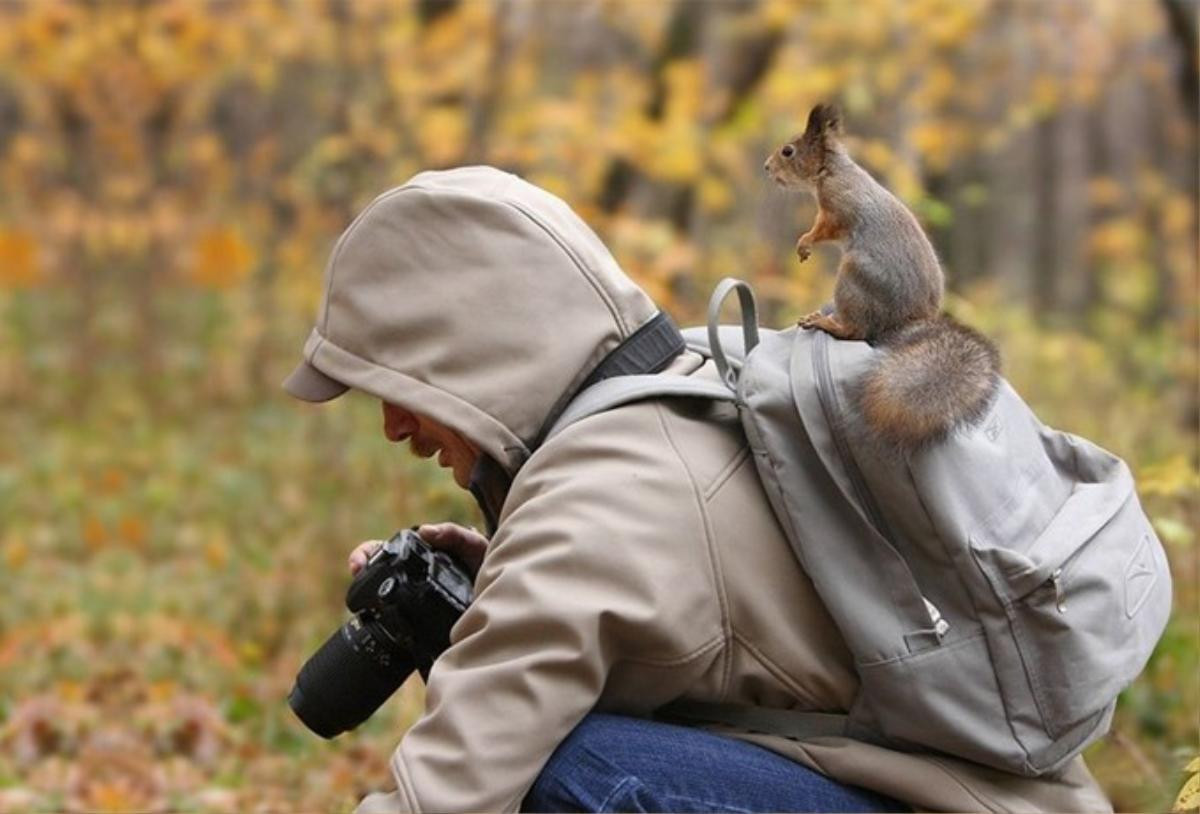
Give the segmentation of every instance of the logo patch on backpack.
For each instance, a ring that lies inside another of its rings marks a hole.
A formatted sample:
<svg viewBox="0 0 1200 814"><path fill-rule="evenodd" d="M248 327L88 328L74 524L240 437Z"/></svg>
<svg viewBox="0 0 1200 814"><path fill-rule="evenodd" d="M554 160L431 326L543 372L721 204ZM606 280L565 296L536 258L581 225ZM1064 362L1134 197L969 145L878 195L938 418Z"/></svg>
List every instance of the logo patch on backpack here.
<svg viewBox="0 0 1200 814"><path fill-rule="evenodd" d="M984 428L984 432L988 440L993 443L997 441L1002 431L1002 423L998 414L993 414L992 418Z"/></svg>

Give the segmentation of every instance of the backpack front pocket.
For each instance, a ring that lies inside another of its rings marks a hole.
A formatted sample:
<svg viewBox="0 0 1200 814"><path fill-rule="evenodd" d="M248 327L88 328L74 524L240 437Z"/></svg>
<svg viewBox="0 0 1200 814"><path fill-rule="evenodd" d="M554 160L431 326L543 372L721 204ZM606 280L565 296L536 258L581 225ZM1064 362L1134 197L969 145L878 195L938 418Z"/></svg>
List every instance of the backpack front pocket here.
<svg viewBox="0 0 1200 814"><path fill-rule="evenodd" d="M1170 606L1170 583L1163 551L1140 506L1129 471L1121 461L1090 446L1079 449L1096 481L1079 483L1047 525L1032 542L996 539L984 531L971 536L971 551L1003 610L1006 626L1043 727L1052 740L1061 737L1082 722L1100 715L1142 669L1166 622ZM1010 675L1018 668L1006 664Z"/></svg>
<svg viewBox="0 0 1200 814"><path fill-rule="evenodd" d="M868 728L880 732L896 746L908 749L934 749L1006 771L1030 774L1026 753L1014 739L1005 721L1005 712L995 674L991 668L987 642L981 631L972 631L962 637L912 655L876 662L855 664L863 684L861 697L869 715L866 719Z"/></svg>

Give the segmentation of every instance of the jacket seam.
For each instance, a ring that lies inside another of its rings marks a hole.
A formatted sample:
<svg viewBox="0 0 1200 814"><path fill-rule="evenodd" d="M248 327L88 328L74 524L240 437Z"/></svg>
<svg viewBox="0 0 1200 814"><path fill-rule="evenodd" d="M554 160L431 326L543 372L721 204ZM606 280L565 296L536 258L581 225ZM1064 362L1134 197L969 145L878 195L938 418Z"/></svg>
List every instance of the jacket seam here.
<svg viewBox="0 0 1200 814"><path fill-rule="evenodd" d="M616 304L595 278L588 267L582 260L554 230L522 205L512 200L505 199L502 203L519 212L541 229L569 258L582 274L597 295L605 304L621 332L622 338L629 336L632 332Z"/></svg>
<svg viewBox="0 0 1200 814"><path fill-rule="evenodd" d="M631 331L616 304L595 278L585 263L568 247L567 243L551 228L539 218L514 200L504 197L495 199L461 190L447 190L415 184L406 185L403 189L419 190L434 195L449 194L489 203L499 203L518 212L547 234L550 238L582 274L599 299L603 302L613 318L623 338L629 335Z"/></svg>
<svg viewBox="0 0 1200 814"><path fill-rule="evenodd" d="M823 710L820 702L788 675L786 671L763 653L738 631L733 629L733 640L747 649L773 677L802 700L807 703L812 710Z"/></svg>
<svg viewBox="0 0 1200 814"><path fill-rule="evenodd" d="M397 789L405 799L406 807L417 814L421 811L421 807L412 788L412 780L408 773L401 751L398 747L394 752L392 758L392 767L395 773L397 781Z"/></svg>
<svg viewBox="0 0 1200 814"><path fill-rule="evenodd" d="M725 639L723 634L719 634L680 656L668 658L622 657L619 661L658 667L680 666L705 654L709 651L723 644Z"/></svg>
<svg viewBox="0 0 1200 814"><path fill-rule="evenodd" d="M936 758L925 754L926 759L959 786L962 790L989 810L995 812L1002 812L1007 809L997 801L971 788L958 777Z"/></svg>
<svg viewBox="0 0 1200 814"><path fill-rule="evenodd" d="M723 574L715 549L711 522L702 491L679 448L670 430L663 414L663 405L655 403L655 412L664 436L688 478L696 503L696 507L703 527L711 574L718 599L722 641L728 642L731 632L731 624L728 601ZM732 661L726 647L719 694L721 698L727 694L732 678Z"/></svg>
<svg viewBox="0 0 1200 814"><path fill-rule="evenodd" d="M706 502L710 500L740 467L750 453L748 444L742 447L724 467L717 474L704 492L704 498Z"/></svg>

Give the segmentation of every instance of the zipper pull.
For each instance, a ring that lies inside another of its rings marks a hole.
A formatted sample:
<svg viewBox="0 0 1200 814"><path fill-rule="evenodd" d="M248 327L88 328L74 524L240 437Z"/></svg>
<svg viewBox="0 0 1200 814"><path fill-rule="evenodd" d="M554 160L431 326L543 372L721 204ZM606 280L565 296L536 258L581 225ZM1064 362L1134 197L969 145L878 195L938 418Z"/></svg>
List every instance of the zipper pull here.
<svg viewBox="0 0 1200 814"><path fill-rule="evenodd" d="M950 628L949 622L945 620L936 606L926 598L922 597L931 621L934 626L934 632L940 638L944 637Z"/></svg>
<svg viewBox="0 0 1200 814"><path fill-rule="evenodd" d="M1066 613L1065 595L1062 578L1062 569L1058 568L1051 574L1051 580L1055 593L1055 599L1057 610L1061 613Z"/></svg>

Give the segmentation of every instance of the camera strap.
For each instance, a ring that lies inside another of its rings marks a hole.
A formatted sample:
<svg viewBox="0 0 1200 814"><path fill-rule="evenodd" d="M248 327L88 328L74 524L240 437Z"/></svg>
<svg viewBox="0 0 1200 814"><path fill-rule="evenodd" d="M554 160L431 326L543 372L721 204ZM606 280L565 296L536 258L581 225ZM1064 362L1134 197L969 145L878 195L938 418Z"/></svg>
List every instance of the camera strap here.
<svg viewBox="0 0 1200 814"><path fill-rule="evenodd" d="M686 348L685 341L680 331L673 321L665 312L660 311L611 351L605 357L578 386L563 394L547 416L535 440L530 446L531 451L538 448L546 439L550 430L576 396L598 382L619 376L651 374L662 370Z"/></svg>

